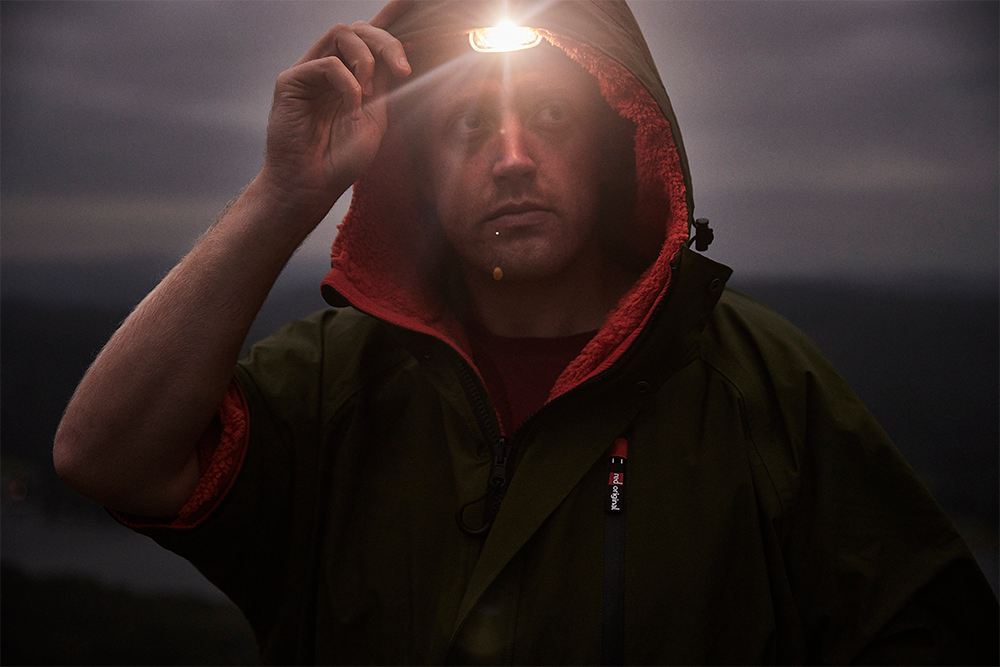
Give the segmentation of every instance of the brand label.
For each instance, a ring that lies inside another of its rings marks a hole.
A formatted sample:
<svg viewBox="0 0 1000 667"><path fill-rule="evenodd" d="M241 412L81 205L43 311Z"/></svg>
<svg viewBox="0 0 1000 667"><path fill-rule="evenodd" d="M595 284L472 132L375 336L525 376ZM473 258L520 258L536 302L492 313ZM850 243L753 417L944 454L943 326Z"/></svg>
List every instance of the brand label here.
<svg viewBox="0 0 1000 667"><path fill-rule="evenodd" d="M625 511L625 473L626 459L622 456L610 456L608 460L609 465L608 490L606 497L605 506L606 511L613 512L621 512ZM624 445L619 448L624 449ZM624 439L620 441L624 443Z"/></svg>
<svg viewBox="0 0 1000 667"><path fill-rule="evenodd" d="M610 511L620 511L621 509L619 503L620 499L620 495L618 486L614 486L612 491L610 495Z"/></svg>

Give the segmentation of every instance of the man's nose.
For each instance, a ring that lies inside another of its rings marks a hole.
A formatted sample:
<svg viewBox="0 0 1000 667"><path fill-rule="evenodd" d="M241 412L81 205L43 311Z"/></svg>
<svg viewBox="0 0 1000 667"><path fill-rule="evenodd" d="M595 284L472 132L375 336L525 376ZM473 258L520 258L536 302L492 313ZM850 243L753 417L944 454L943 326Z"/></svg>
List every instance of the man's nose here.
<svg viewBox="0 0 1000 667"><path fill-rule="evenodd" d="M493 176L499 178L516 178L526 176L534 173L537 167L532 159L525 130L519 118L515 113L508 112L503 114L497 136L498 145L496 157L493 167Z"/></svg>

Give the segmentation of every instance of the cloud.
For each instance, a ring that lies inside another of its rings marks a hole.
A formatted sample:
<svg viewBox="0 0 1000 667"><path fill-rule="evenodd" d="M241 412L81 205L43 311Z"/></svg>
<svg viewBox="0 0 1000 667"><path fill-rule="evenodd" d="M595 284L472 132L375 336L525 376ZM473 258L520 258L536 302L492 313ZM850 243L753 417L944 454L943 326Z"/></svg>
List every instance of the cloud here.
<svg viewBox="0 0 1000 667"><path fill-rule="evenodd" d="M91 196L61 197L37 196L5 196L2 201L3 218L2 239L3 255L5 260L56 259L122 257L145 252L152 248L168 248L179 254L190 248L225 203L213 198L195 199Z"/></svg>
<svg viewBox="0 0 1000 667"><path fill-rule="evenodd" d="M9 261L70 260L112 258L119 259L137 255L155 255L178 258L187 252L215 219L228 200L216 197L72 195L58 196L44 195L4 195L0 201L4 224L0 229L0 244L3 259ZM346 212L349 196L344 196L298 251L320 266L329 259L329 247L334 235L336 225Z"/></svg>
<svg viewBox="0 0 1000 667"><path fill-rule="evenodd" d="M854 239L830 229L831 217L808 212L837 201L838 216L870 225L873 210L879 210L879 226L910 231L936 229L942 211L964 218L971 246L994 248L998 180L998 10L995 2L661 2L638 0L632 4L677 111L691 163L699 212L731 225L717 237L718 258L736 266L778 272L801 269L795 254L822 238L822 264L834 271L856 271ZM18 3L0 2L2 63L3 258L40 252L65 256L146 251L180 253L260 168L273 80L334 22L368 18L381 2L124 2ZM905 245L879 247L890 264L916 267L938 265L996 273L998 261L978 251L971 265L967 248L937 246L933 235ZM323 254L332 231L311 238L303 252ZM919 200L934 206L898 206ZM762 218L755 226L731 223ZM744 251L765 244L767 253Z"/></svg>
<svg viewBox="0 0 1000 667"><path fill-rule="evenodd" d="M743 273L828 274L868 277L934 272L995 277L998 269L998 78L998 12L996 3L924 2L718 2L672 3L640 2L633 4L676 108L692 167L697 214L712 218L717 234L711 253Z"/></svg>

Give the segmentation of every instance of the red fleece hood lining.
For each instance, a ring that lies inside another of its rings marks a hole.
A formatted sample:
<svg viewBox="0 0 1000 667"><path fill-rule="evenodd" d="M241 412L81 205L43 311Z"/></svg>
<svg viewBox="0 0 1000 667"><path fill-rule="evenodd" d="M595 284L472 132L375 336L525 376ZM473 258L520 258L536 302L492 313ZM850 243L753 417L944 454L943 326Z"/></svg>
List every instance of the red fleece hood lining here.
<svg viewBox="0 0 1000 667"><path fill-rule="evenodd" d="M447 307L433 276L439 272L433 238L420 221L419 202L411 176L414 172L409 149L400 133L387 132L373 165L355 185L349 211L340 225L331 252L331 269L323 283L360 310L394 324L440 338L456 349L475 368L463 327ZM549 398L555 397L611 366L637 338L668 286L671 276L669 261L688 237L688 214L683 173L670 125L649 93L627 69L590 46L541 30L544 37L594 76L609 106L636 125L635 144L638 213L640 229L659 229L663 243L658 257L609 315L601 329L557 380Z"/></svg>

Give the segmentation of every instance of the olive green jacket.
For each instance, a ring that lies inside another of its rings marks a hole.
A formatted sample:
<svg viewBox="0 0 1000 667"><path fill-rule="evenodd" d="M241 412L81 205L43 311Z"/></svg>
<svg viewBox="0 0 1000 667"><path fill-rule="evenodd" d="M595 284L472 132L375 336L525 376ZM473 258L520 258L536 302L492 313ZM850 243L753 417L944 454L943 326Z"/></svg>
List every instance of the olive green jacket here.
<svg viewBox="0 0 1000 667"><path fill-rule="evenodd" d="M788 323L740 294L720 289L729 270L685 249L672 289L632 352L600 377L547 404L516 432L522 457L488 537L470 538L456 528L455 509L481 496L491 469L491 454L461 376L465 362L440 341L381 322L352 309L328 310L296 323L256 347L237 373L250 408L250 444L238 477L219 507L194 529L147 529L158 541L191 560L241 607L257 633L266 661L278 663L595 663L600 659L606 450L619 435L628 437L625 661L644 664L987 662L996 658L997 604L959 535L856 397L813 346ZM477 379L474 391L489 401Z"/></svg>

